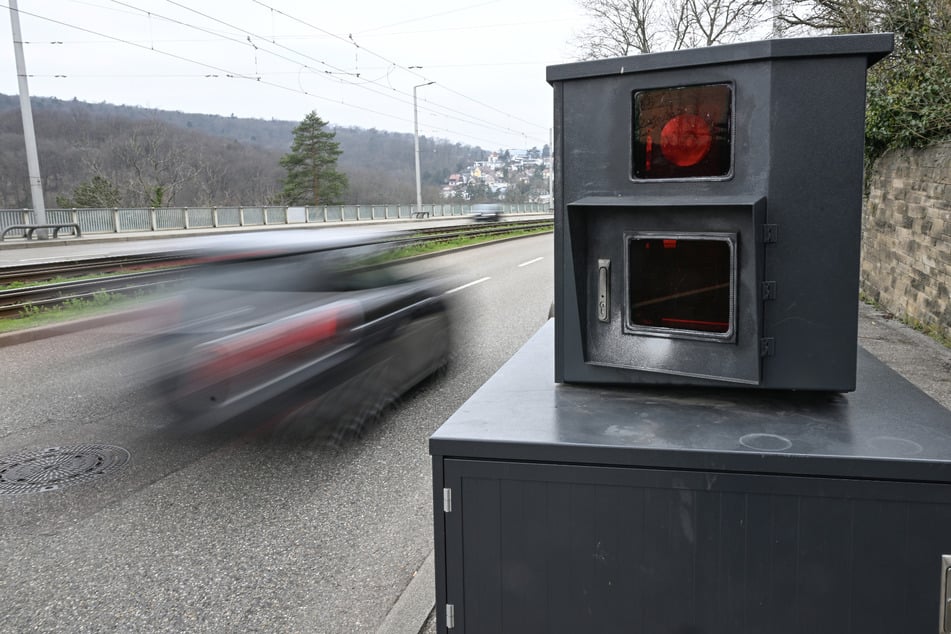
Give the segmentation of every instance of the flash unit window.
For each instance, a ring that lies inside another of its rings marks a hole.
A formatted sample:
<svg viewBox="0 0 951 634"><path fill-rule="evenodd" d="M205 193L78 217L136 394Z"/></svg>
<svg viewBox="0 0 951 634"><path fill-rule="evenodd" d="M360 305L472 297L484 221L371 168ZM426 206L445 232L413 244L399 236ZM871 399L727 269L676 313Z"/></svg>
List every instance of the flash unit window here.
<svg viewBox="0 0 951 634"><path fill-rule="evenodd" d="M727 84L706 85L637 91L633 92L632 178L639 180L722 178L729 176L732 169L732 87Z"/></svg>

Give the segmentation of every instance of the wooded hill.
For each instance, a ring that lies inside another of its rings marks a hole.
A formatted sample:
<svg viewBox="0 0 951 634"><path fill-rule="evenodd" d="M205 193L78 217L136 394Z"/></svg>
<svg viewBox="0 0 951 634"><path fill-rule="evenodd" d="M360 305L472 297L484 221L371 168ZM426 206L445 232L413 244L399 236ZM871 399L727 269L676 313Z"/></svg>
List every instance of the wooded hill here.
<svg viewBox="0 0 951 634"><path fill-rule="evenodd" d="M77 187L98 176L118 188L121 206L140 207L154 204L156 188L162 188L161 205L168 206L258 205L274 202L281 189L281 180L285 174L278 161L289 150L297 122L229 117L35 97L31 99L46 207L57 207L56 201L71 198ZM411 134L347 127L334 127L342 151L337 168L348 176L349 188L344 201L349 204L415 202L414 142ZM19 101L17 96L0 95L0 208L32 207ZM488 155L483 149L421 136L420 147L424 202L438 202L439 189L449 175Z"/></svg>

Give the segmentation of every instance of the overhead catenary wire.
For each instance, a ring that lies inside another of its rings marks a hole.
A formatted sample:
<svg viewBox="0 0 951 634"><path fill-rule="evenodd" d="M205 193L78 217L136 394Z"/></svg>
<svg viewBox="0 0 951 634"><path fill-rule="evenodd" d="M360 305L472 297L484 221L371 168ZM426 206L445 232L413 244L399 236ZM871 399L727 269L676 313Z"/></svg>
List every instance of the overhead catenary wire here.
<svg viewBox="0 0 951 634"><path fill-rule="evenodd" d="M32 12L20 10L24 15L83 32L105 40L134 47L205 68L214 71L200 76L211 78L243 79L287 91L292 92L399 121L408 123L409 119L389 112L315 94L300 87L296 88L268 80L264 76L278 73L246 73L155 47L154 41L146 44L66 22ZM201 27L165 17L118 0L111 0L117 4L146 14L152 17L166 19L174 23L201 31L217 38L222 38L243 46L262 48L261 44L245 41ZM428 129L474 140L484 144L488 139L454 130L429 125ZM472 124L472 119L457 117L451 114L443 114L435 110L426 109L434 114ZM394 89L380 86L372 92L407 103L395 97L379 92L389 90L400 93ZM304 63L303 67L313 71L316 76L329 75L333 72L314 69ZM299 65L299 60L293 60L268 49L267 53ZM339 76L332 79L360 87L357 82L342 80ZM496 128L510 134L516 134L519 132L504 128ZM63 78L68 76L59 72L51 76ZM344 69L338 69L341 76L349 73ZM263 36L255 35L259 42L266 40ZM229 28L249 33L233 26ZM84 76L95 76L90 73Z"/></svg>
<svg viewBox="0 0 951 634"><path fill-rule="evenodd" d="M356 42L352 37L346 38L323 29L306 21L274 8L260 0L251 0L251 1L292 20L320 32L344 42L348 42L364 51L398 67L412 74L421 81L434 81L433 79L417 72L411 67L401 65L381 54L375 52ZM490 110L498 112L518 121L547 131L547 127L512 115L500 109L482 102L461 92L457 91L446 86L441 87L456 95Z"/></svg>
<svg viewBox="0 0 951 634"><path fill-rule="evenodd" d="M301 93L316 98L330 101L334 100L264 80L256 76L242 73L166 51L83 27L71 24L20 9L21 14L57 24L121 43L157 53L181 61L194 64L222 73L222 77L251 80L284 90ZM379 115L397 119L402 119L391 114L349 103L348 106Z"/></svg>
<svg viewBox="0 0 951 634"><path fill-rule="evenodd" d="M478 125L485 125L498 130L509 134L524 135L524 132L495 124L480 118L471 116L458 117L458 112L454 109L436 104L433 102L427 102L429 105L437 107L447 112L440 112L441 116L466 123L474 123ZM258 40L266 40L266 37L248 31L228 22L215 17L188 6L176 0L166 0L166 2L232 29L256 38ZM342 74L347 74L347 71L329 64L321 60L317 60L311 56L286 46L279 44L272 38L271 42L277 46L294 54L329 67ZM387 62L390 67L396 67L410 72L414 69L410 67L403 67L367 49L360 47L361 49L366 51ZM352 38L342 38L342 36L337 36L317 27L312 28L318 28L321 33L327 34L349 45L353 43ZM392 90L410 99L409 93L395 89L390 86L381 86L384 90ZM346 81L351 85L360 87L360 84L352 81ZM413 102L408 100L401 102L408 105L413 105ZM120 4L127 4L119 0L110 0ZM192 26L176 20L176 22L185 26ZM447 129L443 129L444 132L454 132ZM284 59L289 59L279 55L272 53ZM423 110L432 111L428 108L424 107ZM198 27L192 27L201 30L205 30ZM393 98L390 94L385 96ZM380 84L371 81L370 83ZM276 10L268 7L272 11ZM268 6L258 2L264 6ZM452 90L442 86L448 90Z"/></svg>

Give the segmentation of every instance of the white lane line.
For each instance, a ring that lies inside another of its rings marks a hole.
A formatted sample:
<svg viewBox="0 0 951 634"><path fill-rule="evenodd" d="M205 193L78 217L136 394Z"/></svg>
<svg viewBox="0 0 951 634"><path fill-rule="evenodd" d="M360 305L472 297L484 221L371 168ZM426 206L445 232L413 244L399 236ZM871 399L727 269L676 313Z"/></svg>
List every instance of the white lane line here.
<svg viewBox="0 0 951 634"><path fill-rule="evenodd" d="M522 263L517 265L520 268L540 261L544 259L544 257L539 257Z"/></svg>
<svg viewBox="0 0 951 634"><path fill-rule="evenodd" d="M446 291L446 294L452 294L467 288L481 283L491 279L490 277L483 277L483 278L476 280L455 288Z"/></svg>

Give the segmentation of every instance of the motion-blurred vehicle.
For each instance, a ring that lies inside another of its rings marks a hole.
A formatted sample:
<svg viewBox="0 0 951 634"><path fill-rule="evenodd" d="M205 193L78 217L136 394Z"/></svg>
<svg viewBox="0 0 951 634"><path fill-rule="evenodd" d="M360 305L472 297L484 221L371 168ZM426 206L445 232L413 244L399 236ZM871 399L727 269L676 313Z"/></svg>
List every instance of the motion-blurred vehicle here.
<svg viewBox="0 0 951 634"><path fill-rule="evenodd" d="M477 221L500 221L502 216L502 205L493 203L480 203L472 206L473 218Z"/></svg>
<svg viewBox="0 0 951 634"><path fill-rule="evenodd" d="M183 291L174 299L172 313L154 339L157 376L156 382L166 403L179 414L183 428L195 431L238 420L255 425L289 420L310 425L312 430L345 436L359 432L366 419L448 362L450 354L449 316L440 281L430 276L411 276L385 257L394 234L344 228L261 232L210 239L198 250L197 264Z"/></svg>

